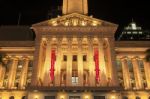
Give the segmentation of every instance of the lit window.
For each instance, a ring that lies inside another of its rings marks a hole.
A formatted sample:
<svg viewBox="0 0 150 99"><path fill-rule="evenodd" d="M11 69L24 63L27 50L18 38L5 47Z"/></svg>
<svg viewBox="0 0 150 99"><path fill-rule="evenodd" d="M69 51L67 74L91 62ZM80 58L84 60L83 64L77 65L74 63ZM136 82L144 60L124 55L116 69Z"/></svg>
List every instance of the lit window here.
<svg viewBox="0 0 150 99"><path fill-rule="evenodd" d="M133 32L133 34L137 34L137 32Z"/></svg>
<svg viewBox="0 0 150 99"><path fill-rule="evenodd" d="M130 24L132 25L132 29L135 30L137 29L136 24L134 23Z"/></svg>
<svg viewBox="0 0 150 99"><path fill-rule="evenodd" d="M72 84L78 84L78 77L72 77Z"/></svg>
<svg viewBox="0 0 150 99"><path fill-rule="evenodd" d="M131 32L127 32L127 34L131 34Z"/></svg>

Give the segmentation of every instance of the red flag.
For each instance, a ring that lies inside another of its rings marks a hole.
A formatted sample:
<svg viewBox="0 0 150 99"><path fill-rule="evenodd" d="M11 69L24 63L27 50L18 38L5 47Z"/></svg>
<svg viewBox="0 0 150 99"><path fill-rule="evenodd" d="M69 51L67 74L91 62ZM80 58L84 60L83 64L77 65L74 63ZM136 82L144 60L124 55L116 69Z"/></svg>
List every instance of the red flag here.
<svg viewBox="0 0 150 99"><path fill-rule="evenodd" d="M53 82L54 79L54 68L56 59L55 50L52 50L51 53L51 64L50 73L50 77Z"/></svg>
<svg viewBox="0 0 150 99"><path fill-rule="evenodd" d="M99 52L97 48L95 48L94 51L94 56L95 66L96 78L97 83L98 82L100 78L99 77L99 71L100 73L99 64Z"/></svg>

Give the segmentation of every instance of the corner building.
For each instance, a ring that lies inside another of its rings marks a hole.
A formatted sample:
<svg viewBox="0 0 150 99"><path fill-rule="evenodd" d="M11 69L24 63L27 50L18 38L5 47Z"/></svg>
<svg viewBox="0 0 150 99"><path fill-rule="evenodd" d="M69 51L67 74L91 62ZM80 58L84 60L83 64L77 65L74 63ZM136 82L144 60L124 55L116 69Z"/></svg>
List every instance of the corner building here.
<svg viewBox="0 0 150 99"><path fill-rule="evenodd" d="M6 41L1 42L0 52L5 53L5 57L3 57L3 64L0 65L0 99L150 99L150 63L145 61L145 51L150 48L150 41L115 41L114 36L117 29L118 25L105 21L97 19L87 15L88 13L88 9L87 0L63 0L63 16L59 16L55 18L42 22L32 25L31 29L32 28L36 34L36 38L35 41L28 41L20 42L16 41L12 42Z"/></svg>

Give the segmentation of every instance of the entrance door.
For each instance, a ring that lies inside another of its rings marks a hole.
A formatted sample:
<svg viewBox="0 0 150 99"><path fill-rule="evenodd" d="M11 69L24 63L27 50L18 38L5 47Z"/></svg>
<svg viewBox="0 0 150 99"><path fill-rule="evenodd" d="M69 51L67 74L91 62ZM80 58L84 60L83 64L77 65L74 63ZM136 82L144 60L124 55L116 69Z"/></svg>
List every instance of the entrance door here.
<svg viewBox="0 0 150 99"><path fill-rule="evenodd" d="M80 99L80 96L69 96L69 99Z"/></svg>
<svg viewBox="0 0 150 99"><path fill-rule="evenodd" d="M94 96L94 99L105 99L105 96Z"/></svg>
<svg viewBox="0 0 150 99"><path fill-rule="evenodd" d="M55 96L45 96L45 99L55 99Z"/></svg>

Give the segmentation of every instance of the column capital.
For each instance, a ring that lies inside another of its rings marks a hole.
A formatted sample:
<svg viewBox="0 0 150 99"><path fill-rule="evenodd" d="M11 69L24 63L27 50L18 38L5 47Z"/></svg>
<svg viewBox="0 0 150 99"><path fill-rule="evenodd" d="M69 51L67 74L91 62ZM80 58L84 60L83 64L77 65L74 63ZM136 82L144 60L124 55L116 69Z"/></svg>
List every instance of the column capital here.
<svg viewBox="0 0 150 99"><path fill-rule="evenodd" d="M123 57L119 59L122 61L124 61L128 59L128 57Z"/></svg>
<svg viewBox="0 0 150 99"><path fill-rule="evenodd" d="M140 59L137 57L132 57L131 60L134 61Z"/></svg>

